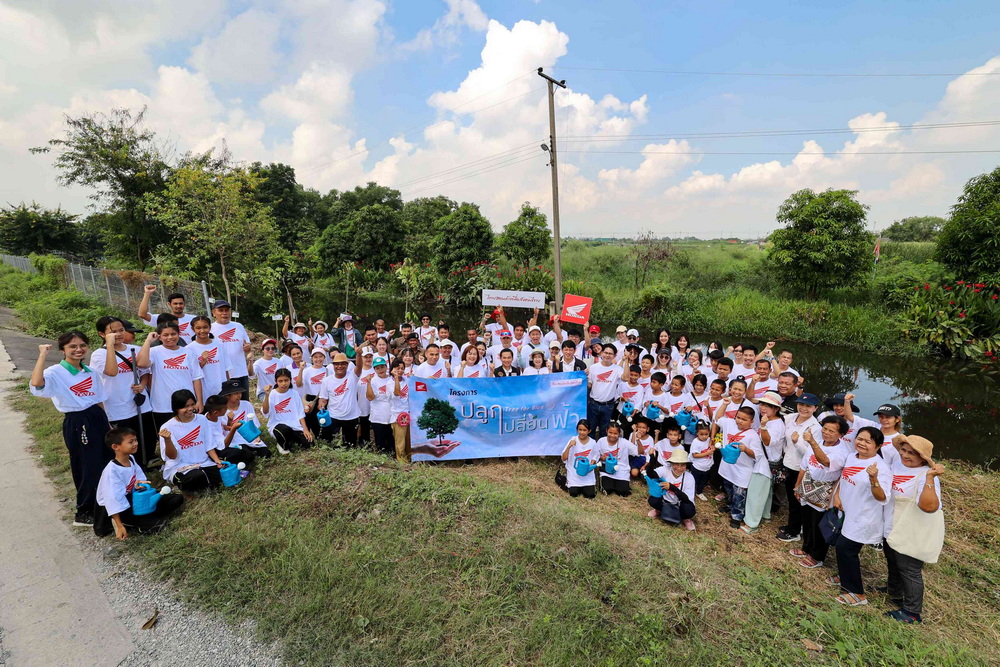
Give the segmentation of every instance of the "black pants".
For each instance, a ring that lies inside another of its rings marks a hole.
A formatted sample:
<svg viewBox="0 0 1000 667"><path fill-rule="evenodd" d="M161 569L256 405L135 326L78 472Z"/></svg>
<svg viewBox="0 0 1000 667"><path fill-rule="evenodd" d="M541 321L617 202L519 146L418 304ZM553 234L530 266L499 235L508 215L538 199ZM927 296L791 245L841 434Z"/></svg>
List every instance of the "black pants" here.
<svg viewBox="0 0 1000 667"><path fill-rule="evenodd" d="M105 437L110 428L106 414L100 406L94 405L84 410L65 414L63 424L63 437L69 454L72 477L77 491L76 504L76 511L93 514L96 508L96 491L104 467L114 456L112 450L105 445Z"/></svg>
<svg viewBox="0 0 1000 667"><path fill-rule="evenodd" d="M135 432L139 441L140 462L145 463L159 456L158 448L159 440L157 433L159 429L155 425L152 412L144 412L142 416L142 431L139 426L140 419L138 415L113 422L112 426L116 428L130 428Z"/></svg>
<svg viewBox="0 0 1000 667"><path fill-rule="evenodd" d="M128 532L142 534L154 534L162 530L166 524L166 520L183 507L184 497L180 494L169 494L160 498L154 511L148 514L138 516L134 515L131 508L119 513L119 518ZM114 526L104 507L98 504L94 525L94 531L97 536L103 537L114 532Z"/></svg>
<svg viewBox="0 0 1000 667"><path fill-rule="evenodd" d="M922 572L924 562L896 551L885 541L883 547L883 552L886 559L888 570L888 595L891 600L900 606L902 610L920 619L922 610L924 587Z"/></svg>
<svg viewBox="0 0 1000 667"><path fill-rule="evenodd" d="M222 486L222 481L220 472L218 466L212 465L212 466L189 470L184 472L175 474L173 480L173 484L183 491L188 492L198 491L208 488L218 488Z"/></svg>
<svg viewBox="0 0 1000 667"><path fill-rule="evenodd" d="M348 446L353 446L357 444L358 424L359 420L357 418L350 420L332 419L332 423L328 426L323 428L321 437L325 440L331 441L339 434L342 440L342 444Z"/></svg>
<svg viewBox="0 0 1000 667"><path fill-rule="evenodd" d="M801 526L802 548L808 555L818 562L824 561L827 555L829 547L819 527L825 513L807 505L799 505L793 496L794 504L799 506L802 517Z"/></svg>
<svg viewBox="0 0 1000 667"><path fill-rule="evenodd" d="M719 473L719 470L722 460L721 450L716 449L713 455L713 464L709 472L709 482L714 489L719 492L724 492L724 486L722 477Z"/></svg>
<svg viewBox="0 0 1000 667"><path fill-rule="evenodd" d="M698 470L692 466L689 470L694 478L695 482L695 495L702 493L708 482L711 472L710 470L702 471Z"/></svg>
<svg viewBox="0 0 1000 667"><path fill-rule="evenodd" d="M696 512L690 509L694 507L693 502L690 506L681 502L680 509L680 513L681 521L692 519ZM647 500L648 505L659 512L662 511L663 503L663 497L657 497L649 496Z"/></svg>
<svg viewBox="0 0 1000 667"><path fill-rule="evenodd" d="M302 431L293 429L289 426L285 424L277 424L272 431L278 446L288 451L301 448L302 449L309 448L311 445Z"/></svg>
<svg viewBox="0 0 1000 667"><path fill-rule="evenodd" d="M243 448L229 447L219 450L217 448L216 452L220 459L236 465L242 462L248 470L256 458L253 450L244 446Z"/></svg>
<svg viewBox="0 0 1000 667"><path fill-rule="evenodd" d="M787 467L784 467L785 477L784 488L785 488L788 505L788 520L786 525L785 532L792 536L799 535L803 528L804 515L802 506L795 497L794 493L799 471Z"/></svg>
<svg viewBox="0 0 1000 667"><path fill-rule="evenodd" d="M620 480L605 476L601 476L601 481L602 489L606 494L610 494L614 493L623 497L628 497L631 493L630 484L628 480Z"/></svg>
<svg viewBox="0 0 1000 667"><path fill-rule="evenodd" d="M864 590L860 565L860 552L864 545L853 541L841 534L838 538L835 548L837 556L840 585L843 590L858 595L864 595Z"/></svg>
<svg viewBox="0 0 1000 667"><path fill-rule="evenodd" d="M394 436L391 424L372 423L371 426L373 432L375 445L378 451L390 454L395 453L395 443Z"/></svg>
<svg viewBox="0 0 1000 667"><path fill-rule="evenodd" d="M273 456L273 452L266 446L251 446L244 444L243 448L248 450L253 453L255 458L269 458Z"/></svg>
<svg viewBox="0 0 1000 667"><path fill-rule="evenodd" d="M591 485L586 486L575 487L571 486L566 488L571 497L577 497L582 494L586 498L592 499L596 497L596 491L595 486Z"/></svg>
<svg viewBox="0 0 1000 667"><path fill-rule="evenodd" d="M370 420L370 416L365 415L358 418L358 431L357 444L366 444L372 441L372 431L373 425Z"/></svg>

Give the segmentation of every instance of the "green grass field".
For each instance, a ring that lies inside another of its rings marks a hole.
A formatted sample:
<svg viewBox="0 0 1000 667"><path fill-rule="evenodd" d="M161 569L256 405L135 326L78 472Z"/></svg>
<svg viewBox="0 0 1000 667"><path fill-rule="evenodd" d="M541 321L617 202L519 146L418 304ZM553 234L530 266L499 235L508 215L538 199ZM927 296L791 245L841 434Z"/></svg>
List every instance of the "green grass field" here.
<svg viewBox="0 0 1000 667"><path fill-rule="evenodd" d="M941 563L927 568L926 624L920 628L897 625L880 615L888 608L882 595L872 594L870 607L850 610L833 603L834 592L821 582L830 571L803 571L772 536L777 519L751 537L730 529L709 504L699 502L698 533L670 529L647 517L644 491L627 498L571 499L552 484L555 462L534 460L457 465L401 465L374 453L322 447L265 463L240 487L195 498L162 536L127 540L124 547L141 558L151 576L172 580L183 594L235 621L254 619L264 640L281 639L289 664L562 665L704 664L709 665L975 665L997 663L1000 561L994 500L1000 492L1000 475L952 463L943 481L949 533ZM59 428L61 421L49 402L18 391L14 408L26 412L36 451L61 492L69 492L66 457ZM881 556L866 548L862 562L869 584L880 583L886 571Z"/></svg>

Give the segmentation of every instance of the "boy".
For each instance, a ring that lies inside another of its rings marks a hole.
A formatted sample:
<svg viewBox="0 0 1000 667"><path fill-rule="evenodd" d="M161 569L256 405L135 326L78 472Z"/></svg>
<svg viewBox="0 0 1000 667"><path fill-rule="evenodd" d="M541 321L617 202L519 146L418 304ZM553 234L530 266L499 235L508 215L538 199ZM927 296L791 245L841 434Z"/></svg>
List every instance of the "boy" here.
<svg viewBox="0 0 1000 667"><path fill-rule="evenodd" d="M650 383L650 378L652 374L652 369L656 359L651 354L645 354L641 356L640 363L640 374L637 381L648 391Z"/></svg>
<svg viewBox="0 0 1000 667"><path fill-rule="evenodd" d="M651 426L650 422L645 418L640 416L635 421L630 439L635 445L637 449L637 454L629 456L629 465L631 469L631 475L632 479L638 479L641 471L647 460L646 452L655 444L653 438L649 434Z"/></svg>
<svg viewBox="0 0 1000 667"><path fill-rule="evenodd" d="M656 372L651 374L650 383L650 388L645 397L643 408L643 415L650 419L649 415L650 407L656 405L659 409L659 414L655 419L651 419L654 440L658 440L661 434L660 430L660 426L668 415L669 411L667 404L668 394L662 389L666 381L666 376L660 372Z"/></svg>
<svg viewBox="0 0 1000 667"><path fill-rule="evenodd" d="M638 382L638 378L641 371L639 366L633 365L628 369L627 380L620 380L617 389L619 399L613 419L621 428L623 437L627 439L632 433L632 423L645 401L646 390ZM635 409L633 413L627 416L622 412L626 402L631 402Z"/></svg>
<svg viewBox="0 0 1000 667"><path fill-rule="evenodd" d="M231 424L231 430L234 434L231 442L231 446L250 448L256 458L267 458L272 456L272 452L259 436L252 441L248 441L239 433L239 429L243 424L251 422L261 429L261 423L252 404L248 401L242 400L239 383L228 379L223 385L220 394L227 399L226 410L227 423ZM263 386L260 391L263 395Z"/></svg>
<svg viewBox="0 0 1000 667"><path fill-rule="evenodd" d="M218 457L223 460L236 465L242 462L248 469L252 464L255 458L252 451L231 445L235 432L225 415L228 408L228 398L220 395L213 395L208 397L205 404L205 415L213 428L212 439Z"/></svg>
<svg viewBox="0 0 1000 667"><path fill-rule="evenodd" d="M134 516L131 504L131 494L138 484L149 485L145 474L133 457L139 448L136 434L131 428L114 428L105 435L105 444L114 452L114 459L108 463L101 475L97 490L97 515L94 526L95 534L101 537L108 535L113 529L118 540L127 540L129 527L141 534L158 533L165 526L167 518L180 509L185 500L181 494L168 494L160 497L155 510L149 514Z"/></svg>
<svg viewBox="0 0 1000 667"><path fill-rule="evenodd" d="M739 530L745 514L746 496L756 459L765 455L759 435L753 429L756 412L750 406L743 406L737 410L735 418L722 417L713 428L712 435L718 430L723 434L723 445L732 445L738 448L740 453L735 463L721 462L719 473L722 477L727 498L727 504L719 508L720 513L730 513L730 527Z"/></svg>
<svg viewBox="0 0 1000 667"><path fill-rule="evenodd" d="M691 463L691 472L695 479L695 494L699 500L708 501L703 491L708 481L713 463L715 448L710 437L710 425L704 421L699 421L695 428L695 438L691 443L690 449Z"/></svg>

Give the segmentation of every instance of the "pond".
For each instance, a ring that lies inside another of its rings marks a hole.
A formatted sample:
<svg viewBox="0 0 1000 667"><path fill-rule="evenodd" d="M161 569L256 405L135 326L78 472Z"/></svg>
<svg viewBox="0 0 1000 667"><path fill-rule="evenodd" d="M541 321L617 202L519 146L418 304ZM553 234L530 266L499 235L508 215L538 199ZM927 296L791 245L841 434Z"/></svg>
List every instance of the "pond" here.
<svg viewBox="0 0 1000 667"><path fill-rule="evenodd" d="M854 392L862 416L870 418L875 409L884 402L898 405L902 412L904 432L922 435L934 442L936 457L957 459L994 468L1000 467L1000 387L977 366L935 357L907 358L884 356L841 347L790 343L782 345L794 351L794 366L806 379L807 390L823 399L839 392ZM352 296L350 308L365 323L382 316L390 329L404 317L404 305L399 302L376 302ZM482 311L476 308L436 307L428 311L435 320L444 319L452 328L454 338L464 340L464 327L477 325ZM689 335L693 345L719 340L726 346L741 342L763 346L764 340L700 333ZM647 347L655 332L640 329L640 342ZM618 323L597 323L609 337ZM317 309L324 313L332 324L337 315L325 306ZM342 303L343 294L338 294L325 303ZM528 311L518 310L518 320L529 316Z"/></svg>

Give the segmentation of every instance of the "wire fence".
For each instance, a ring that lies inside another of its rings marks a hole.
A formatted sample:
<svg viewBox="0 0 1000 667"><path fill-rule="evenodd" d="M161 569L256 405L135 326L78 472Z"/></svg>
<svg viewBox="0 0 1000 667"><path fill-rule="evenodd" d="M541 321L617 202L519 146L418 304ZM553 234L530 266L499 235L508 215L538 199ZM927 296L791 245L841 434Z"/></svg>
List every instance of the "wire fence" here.
<svg viewBox="0 0 1000 667"><path fill-rule="evenodd" d="M197 310L207 314L211 311L208 286L204 281L198 282L183 280L128 270L123 271L86 266L67 262L65 279L68 285L106 304L130 313L136 313L144 293L144 287L148 284L157 285L157 290L150 296L149 311L153 315L171 311L165 299L170 293L178 292L184 295L188 305L188 313ZM9 255L0 255L5 264L32 274L38 273L29 258Z"/></svg>

